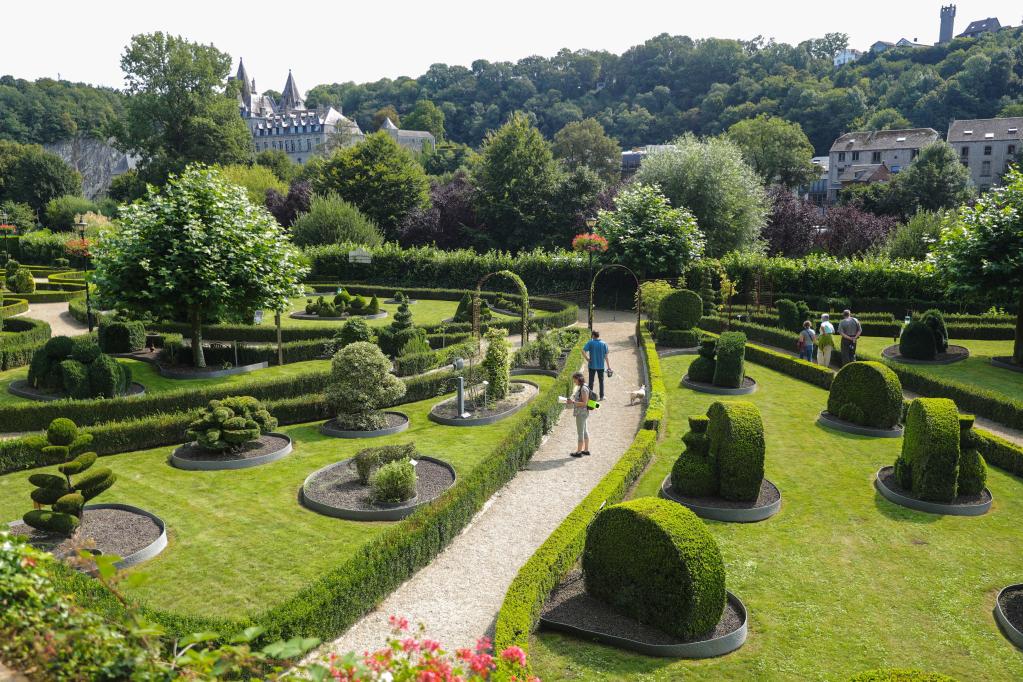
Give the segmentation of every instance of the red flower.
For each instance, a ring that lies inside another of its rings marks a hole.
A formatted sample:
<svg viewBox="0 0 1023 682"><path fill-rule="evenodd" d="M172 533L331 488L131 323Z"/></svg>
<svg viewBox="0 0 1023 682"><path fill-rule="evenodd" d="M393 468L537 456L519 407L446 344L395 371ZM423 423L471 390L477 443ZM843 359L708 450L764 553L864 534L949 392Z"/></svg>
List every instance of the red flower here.
<svg viewBox="0 0 1023 682"><path fill-rule="evenodd" d="M518 663L519 666L526 666L527 658L525 653L519 646L509 646L501 652L501 658L510 662L514 661Z"/></svg>
<svg viewBox="0 0 1023 682"><path fill-rule="evenodd" d="M13 234L16 230L16 226L11 224L0 224L0 232L9 232Z"/></svg>
<svg viewBox="0 0 1023 682"><path fill-rule="evenodd" d="M593 253L600 252L606 252L608 249L608 242L606 238L596 234L587 233L583 233L575 236L572 241L572 250L578 252L589 252Z"/></svg>

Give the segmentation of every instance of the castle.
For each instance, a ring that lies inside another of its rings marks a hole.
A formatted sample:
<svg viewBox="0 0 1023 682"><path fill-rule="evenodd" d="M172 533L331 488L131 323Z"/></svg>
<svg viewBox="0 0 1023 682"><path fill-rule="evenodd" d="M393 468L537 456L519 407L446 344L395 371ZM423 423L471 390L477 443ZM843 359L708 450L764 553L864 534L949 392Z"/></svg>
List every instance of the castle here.
<svg viewBox="0 0 1023 682"><path fill-rule="evenodd" d="M256 153L276 149L284 151L291 160L300 164L317 154L322 154L337 146L346 146L360 142L365 136L357 122L346 117L338 110L331 106L308 109L290 71L279 101L257 92L255 79L249 77L241 59L236 75L228 79L240 83L239 102L240 114L249 126ZM435 145L434 136L428 132L400 130L388 118L382 129L402 146L416 152L421 152L425 145Z"/></svg>

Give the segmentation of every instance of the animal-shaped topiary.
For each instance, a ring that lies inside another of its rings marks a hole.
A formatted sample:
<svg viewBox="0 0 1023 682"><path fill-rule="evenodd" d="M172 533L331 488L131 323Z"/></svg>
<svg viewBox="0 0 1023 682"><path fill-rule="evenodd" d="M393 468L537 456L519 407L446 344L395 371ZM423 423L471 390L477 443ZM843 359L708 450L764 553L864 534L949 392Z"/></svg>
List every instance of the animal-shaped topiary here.
<svg viewBox="0 0 1023 682"><path fill-rule="evenodd" d="M936 353L943 353L947 352L948 344L948 333L943 315L940 310L934 309L929 309L923 313L920 321L927 325L933 335Z"/></svg>
<svg viewBox="0 0 1023 682"><path fill-rule="evenodd" d="M764 475L765 443L763 422L759 410L753 403L740 401L726 403L718 401L711 405L706 416L689 417L690 431L683 438L686 448L676 461L671 474L672 486L684 495L696 497L716 496L735 501L754 501L758 498Z"/></svg>
<svg viewBox="0 0 1023 682"><path fill-rule="evenodd" d="M716 355L713 382L715 386L730 388L738 388L742 386L745 376L744 369L745 347L747 338L744 332L723 332L720 336L716 345Z"/></svg>
<svg viewBox="0 0 1023 682"><path fill-rule="evenodd" d="M698 353L698 357L693 360L688 369L687 373L690 380L695 382L712 383L714 376L716 364L715 357L717 340L713 339L704 339L701 343Z"/></svg>
<svg viewBox="0 0 1023 682"><path fill-rule="evenodd" d="M899 423L902 412L902 388L897 375L888 367L878 362L868 361L857 361L846 364L836 375L830 388L827 406L827 411L834 417L863 426L881 429L891 429Z"/></svg>
<svg viewBox="0 0 1023 682"><path fill-rule="evenodd" d="M277 426L278 422L258 399L248 396L236 396L218 400L211 400L206 408L201 411L197 419L189 424L186 434L205 450L216 452L237 451L247 443L259 439L260 435L273 431Z"/></svg>
<svg viewBox="0 0 1023 682"><path fill-rule="evenodd" d="M906 358L925 361L934 360L936 356L936 347L934 335L930 327L922 321L910 321L903 329L899 341L899 354Z"/></svg>
<svg viewBox="0 0 1023 682"><path fill-rule="evenodd" d="M65 418L59 418L52 421L46 432L47 445L41 448L41 454L46 461L61 461L57 468L62 476L41 473L31 475L28 481L37 487L30 495L37 508L24 514L23 521L28 525L39 530L71 537L80 526L85 503L111 487L116 480L116 475L108 468L102 467L80 476L92 467L97 458L96 452L84 452L93 441L92 434L81 434L73 421Z"/></svg>
<svg viewBox="0 0 1023 682"><path fill-rule="evenodd" d="M623 503L609 506L598 512L587 530L582 560L586 589L594 597L609 604L625 615L681 638L688 638L710 632L721 618L726 600L725 573L721 554L716 542L701 520L692 512L681 505L654 497L643 497Z"/></svg>
<svg viewBox="0 0 1023 682"><path fill-rule="evenodd" d="M706 497L716 495L719 487L716 462L710 457L710 440L707 432L709 417L702 415L688 417L690 429L682 438L685 448L674 464L671 473L671 485L683 495L695 497Z"/></svg>

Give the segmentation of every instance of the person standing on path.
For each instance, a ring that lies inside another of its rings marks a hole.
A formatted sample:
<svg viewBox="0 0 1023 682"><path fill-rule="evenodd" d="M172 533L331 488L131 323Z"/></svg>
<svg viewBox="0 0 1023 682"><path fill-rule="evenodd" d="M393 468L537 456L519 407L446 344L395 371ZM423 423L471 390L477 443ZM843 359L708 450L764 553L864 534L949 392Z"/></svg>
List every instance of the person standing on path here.
<svg viewBox="0 0 1023 682"><path fill-rule="evenodd" d="M584 375L580 372L575 372L572 377L577 389L571 398L565 403L573 407L573 414L575 418L577 431L577 447L575 451L569 454L573 457L579 457L590 454L589 449L589 438L587 428L589 409L588 404L591 398L590 388L584 382Z"/></svg>
<svg viewBox="0 0 1023 682"><path fill-rule="evenodd" d="M841 349L842 365L855 361L856 346L858 339L862 334L862 327L858 319L852 316L850 310L847 309L843 311L843 319L839 322L838 329L842 337L841 344Z"/></svg>
<svg viewBox="0 0 1023 682"><path fill-rule="evenodd" d="M804 359L811 363L815 362L815 351L816 334L813 329L810 321L806 320L803 324L803 328L800 334L799 342L800 348L800 359Z"/></svg>
<svg viewBox="0 0 1023 682"><path fill-rule="evenodd" d="M608 345L600 339L599 331L593 330L591 339L583 346L583 355L587 362L589 376L588 387L592 390L595 374L599 379L599 399L603 400L605 396L605 368L608 372L609 377L613 371L608 361L609 353Z"/></svg>
<svg viewBox="0 0 1023 682"><path fill-rule="evenodd" d="M828 312L821 315L821 320L818 331L818 362L825 367L830 367L832 352L834 348L834 336L835 330L834 326L830 321Z"/></svg>

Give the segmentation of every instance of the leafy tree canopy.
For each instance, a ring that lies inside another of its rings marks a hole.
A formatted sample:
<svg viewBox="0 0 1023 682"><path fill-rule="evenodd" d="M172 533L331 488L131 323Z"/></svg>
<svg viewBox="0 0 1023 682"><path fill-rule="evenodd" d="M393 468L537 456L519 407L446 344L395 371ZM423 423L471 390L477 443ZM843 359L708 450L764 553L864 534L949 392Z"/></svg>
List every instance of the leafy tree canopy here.
<svg viewBox="0 0 1023 682"><path fill-rule="evenodd" d="M617 142L606 135L603 126L595 119L589 118L582 121L568 123L554 135L552 149L555 157L562 161L568 169L573 170L583 166L590 168L606 183L613 183L619 180L621 173L621 149Z"/></svg>
<svg viewBox="0 0 1023 682"><path fill-rule="evenodd" d="M727 130L727 137L738 145L744 157L766 184L778 183L785 187L794 187L810 181L818 173L811 161L814 150L812 145L798 124L765 114L761 114L755 118L738 121Z"/></svg>
<svg viewBox="0 0 1023 682"><path fill-rule="evenodd" d="M57 155L45 151L38 145L26 145L0 140L0 200L26 204L34 211L41 212L51 199L67 195L81 195L81 176Z"/></svg>
<svg viewBox="0 0 1023 682"><path fill-rule="evenodd" d="M445 138L445 113L429 99L422 99L417 101L412 111L404 117L402 127L411 130L418 130L427 131L433 134L438 143L442 142Z"/></svg>

